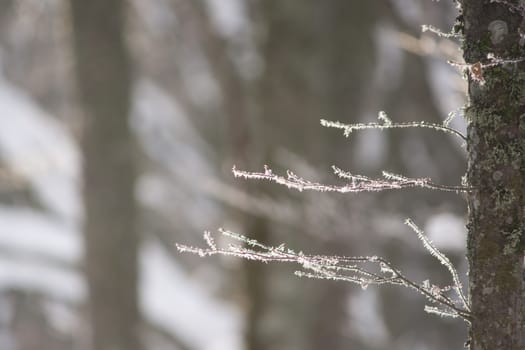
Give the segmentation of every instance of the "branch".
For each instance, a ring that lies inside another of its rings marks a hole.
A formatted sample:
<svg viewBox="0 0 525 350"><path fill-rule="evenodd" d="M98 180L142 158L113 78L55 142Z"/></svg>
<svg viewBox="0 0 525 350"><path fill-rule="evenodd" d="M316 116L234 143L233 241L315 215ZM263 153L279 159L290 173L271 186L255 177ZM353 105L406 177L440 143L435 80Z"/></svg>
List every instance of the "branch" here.
<svg viewBox="0 0 525 350"><path fill-rule="evenodd" d="M356 175L346 172L335 166L332 167L335 174L339 177L351 181L343 185L328 185L303 179L292 172L288 170L285 176L277 175L273 173L272 169L267 166L264 167L264 172L252 172L237 170L235 166L231 169L235 177L241 177L247 179L265 180L277 183L299 191L310 190L321 192L337 192L341 193L364 192L376 192L381 191L416 187L437 190L456 192L467 192L473 189L469 187L439 185L434 183L428 178L410 178L383 171L383 179L374 179L361 175Z"/></svg>
<svg viewBox="0 0 525 350"><path fill-rule="evenodd" d="M419 121L399 123L394 123L386 116L385 112L380 111L378 119L382 120L382 123L373 122L364 124L366 123L345 124L338 121L330 121L323 119L319 120L322 126L334 128L343 130L346 137L348 137L354 130L377 129L381 130L385 129L408 128L427 128L452 134L460 138L466 143L467 139L463 134L456 130L445 125L425 122L426 121Z"/></svg>
<svg viewBox="0 0 525 350"><path fill-rule="evenodd" d="M417 233L418 237L423 243L423 245L428 252L437 259L448 269L451 276L453 280L455 293L456 292L465 308L470 311L469 304L468 300L463 291L463 287L456 269L450 261L434 244L423 232L411 219L406 219L405 224L407 224L413 231Z"/></svg>
<svg viewBox="0 0 525 350"><path fill-rule="evenodd" d="M461 37L461 35L457 33L453 32L450 32L446 33L441 30L438 28L431 25L422 25L422 32L431 32L439 36L439 37L452 38L457 38Z"/></svg>
<svg viewBox="0 0 525 350"><path fill-rule="evenodd" d="M480 61L473 63L461 63L449 60L447 63L454 67L466 70L471 78L476 81L483 85L485 84L484 74L484 70L490 68L508 64L516 64L525 61L525 58L523 57L512 59L503 59L490 54L486 56L488 61L487 63L483 63ZM520 32L520 36L524 36Z"/></svg>
<svg viewBox="0 0 525 350"><path fill-rule="evenodd" d="M209 232L205 232L204 237L207 247L200 248L177 244L177 249L181 252L189 252L203 257L215 255L232 256L266 263L271 262L283 262L299 264L303 270L296 271L296 276L350 282L358 284L364 289L371 285L380 285L387 284L404 286L414 290L423 295L432 303L439 306L427 306L426 310L431 313L437 313L442 316L461 317L469 323L471 317L470 310L463 300L455 301L452 296L446 294L452 290L458 293L458 286L440 287L430 284L428 280L421 283L411 281L389 262L383 258L376 256L360 256L356 257L340 256L310 255L290 249L283 244L277 247L269 246L247 237L227 230L219 229L220 234L231 238L241 244L232 243L225 248L219 248Z"/></svg>

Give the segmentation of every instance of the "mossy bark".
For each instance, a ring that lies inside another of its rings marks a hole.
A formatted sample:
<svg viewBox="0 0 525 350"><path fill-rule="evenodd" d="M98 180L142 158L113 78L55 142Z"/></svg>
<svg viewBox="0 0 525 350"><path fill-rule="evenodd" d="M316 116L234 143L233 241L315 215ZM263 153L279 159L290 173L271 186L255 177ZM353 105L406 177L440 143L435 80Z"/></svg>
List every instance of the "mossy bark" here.
<svg viewBox="0 0 525 350"><path fill-rule="evenodd" d="M523 10L518 10L516 1L500 2L473 0L461 0L462 7L456 29L464 34L463 50L466 63L471 65L468 72L469 88L469 102L465 113L468 123L468 140L467 144L469 159L467 178L469 185L475 188L469 195L469 213L467 255L470 266L469 278L472 319L469 336L471 350L492 350L496 349L515 350L525 349L525 308L523 270L523 260L525 221L525 63L516 61L525 56L524 46L520 39L520 27L524 23Z"/></svg>

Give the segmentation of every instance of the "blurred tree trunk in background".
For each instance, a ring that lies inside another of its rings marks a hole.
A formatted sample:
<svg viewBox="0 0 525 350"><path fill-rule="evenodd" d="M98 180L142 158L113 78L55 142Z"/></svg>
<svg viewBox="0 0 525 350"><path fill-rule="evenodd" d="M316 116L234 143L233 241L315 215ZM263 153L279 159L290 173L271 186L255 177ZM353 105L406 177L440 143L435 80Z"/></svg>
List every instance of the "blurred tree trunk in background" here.
<svg viewBox="0 0 525 350"><path fill-rule="evenodd" d="M137 253L139 241L137 222L137 208L134 195L136 173L133 156L133 141L128 124L128 117L130 102L130 74L129 59L124 40L124 8L122 0L71 0L71 6L74 35L74 44L78 90L83 107L84 121L82 144L84 172L84 201L86 213L84 229L86 255L85 260L89 292L90 311L92 330L92 348L98 350L140 350L139 327L140 320L137 297Z"/></svg>
<svg viewBox="0 0 525 350"><path fill-rule="evenodd" d="M342 159L349 161L349 140L342 137L335 140L340 147L333 146L334 136L318 125L321 118L335 119L351 122L356 121L363 109L363 99L367 92L367 87L374 68L374 32L377 21L382 15L381 6L373 3L358 3L341 0L334 0L323 2L310 1L304 2L295 1L285 2L266 1L262 0L254 10L259 32L257 42L264 64L264 69L259 82L260 117L265 119L267 132L281 140L281 145L300 155L320 168Z"/></svg>
<svg viewBox="0 0 525 350"><path fill-rule="evenodd" d="M211 16L208 12L205 2L200 0L174 0L177 12L191 17L197 38L202 46L203 53L209 64L213 77L220 89L221 101L220 105L225 131L223 142L228 163L228 176L231 180L230 166L234 164L242 168L252 168L260 165L264 153L262 148L258 148L257 138L261 135L254 132L253 120L249 106L250 96L250 90L246 80L242 77L236 64L229 52L228 41L219 34L212 24ZM268 349L265 337L261 335L261 331L264 327L263 322L268 308L267 273L268 267L255 262L249 261L242 261L243 294L247 296L245 300L245 314L244 345L247 350L261 350ZM252 238L262 241L268 241L268 218L250 214L235 207L230 209L230 214L242 227L242 231ZM257 197L260 193L260 184L237 183L236 187L242 188L252 196Z"/></svg>
<svg viewBox="0 0 525 350"><path fill-rule="evenodd" d="M362 100L366 89L362 89L372 72L374 64L374 30L377 20L381 15L380 6L371 2L359 2L336 0L322 2L314 1L255 1L251 11L256 31L256 43L265 68L256 83L255 101L266 135L272 135L272 146L268 151L264 162L276 166L293 168L294 164L283 164L282 149L293 152L320 171L314 176L321 176L327 166L335 163L352 164L348 141L343 136L334 141L333 134L319 126L320 118L337 119L349 122L356 122L362 110ZM287 345L281 341L278 349L347 349L354 344L347 331L349 286L335 283L318 283L314 281L296 281L289 287L280 286L288 283L290 270L272 272L271 283L280 287L271 288L275 305L272 318L284 325L283 332L287 332ZM347 254L352 235L360 233L339 232L335 225L321 227L317 224L309 225L314 218L304 218L293 233L295 242L303 242L308 250ZM283 242L282 235L272 234L270 242ZM276 199L281 189L274 188ZM287 229L281 227L278 232L286 233Z"/></svg>

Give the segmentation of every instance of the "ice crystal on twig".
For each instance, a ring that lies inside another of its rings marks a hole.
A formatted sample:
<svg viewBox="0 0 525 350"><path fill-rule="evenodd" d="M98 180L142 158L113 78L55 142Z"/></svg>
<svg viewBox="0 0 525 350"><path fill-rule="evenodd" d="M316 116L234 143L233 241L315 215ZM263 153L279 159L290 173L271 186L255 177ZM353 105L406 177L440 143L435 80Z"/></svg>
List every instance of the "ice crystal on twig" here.
<svg viewBox="0 0 525 350"><path fill-rule="evenodd" d="M378 119L382 121L384 124L385 125L392 125L392 123L391 119L387 116L386 112L382 111L381 110L378 114Z"/></svg>
<svg viewBox="0 0 525 350"><path fill-rule="evenodd" d="M447 317L456 318L461 315L456 314L458 313L450 312L446 311L437 307L426 305L425 304L424 311L428 313L437 315L441 317Z"/></svg>
<svg viewBox="0 0 525 350"><path fill-rule="evenodd" d="M441 316L460 317L469 322L471 318L469 302L466 297L457 271L448 258L436 248L433 244L411 220L407 219L406 224L415 231L429 253L440 261L448 270L452 277L452 286L438 286L427 280L420 283L410 280L398 269L382 257L374 256L336 256L312 255L296 252L282 244L276 247L270 246L231 231L220 229L219 233L236 241L225 248L219 247L209 232L204 233L204 239L208 247L200 248L177 244L178 251L193 253L203 257L214 255L232 256L266 263L271 262L282 262L295 263L302 268L294 274L301 277L353 282L365 289L370 285L400 285L416 291L426 297L433 305L424 307L427 312L437 314ZM300 191L307 190L347 193L352 192L378 191L416 187L446 191L463 192L473 190L465 186L447 186L435 184L428 178L412 178L384 171L381 178L372 178L362 175L356 175L333 166L334 174L347 183L340 185L329 185L307 180L288 170L286 176L275 174L269 166L264 166L264 172L252 172L237 170L234 165L232 170L235 177L271 181ZM378 117L381 123L351 124L321 120L323 126L343 129L346 137L354 130L372 129L415 128L428 128L454 134L466 142L466 137L458 131L448 126L453 116L449 116L442 124L434 124L425 122L393 123L384 112L380 112Z"/></svg>
<svg viewBox="0 0 525 350"><path fill-rule="evenodd" d="M461 317L468 322L470 318L470 312L468 301L464 296L457 272L446 256L442 254L412 221L407 220L407 224L416 232L427 250L448 268L453 278L454 285L450 287L441 287L432 284L427 280L421 283L417 283L405 277L403 273L384 258L376 256L336 256L312 255L296 252L282 244L276 247L266 245L248 237L231 231L220 229L220 234L231 238L238 243L231 243L225 248L221 248L216 245L209 232L205 232L204 239L208 247L200 248L177 244L177 249L182 252L188 252L196 254L202 257L215 255L232 256L266 263L271 262L280 262L295 263L302 268L294 273L300 277L351 282L359 285L364 289L371 285L381 285L385 284L405 286L416 291L426 297L434 306L426 306L425 311L443 316ZM454 291L455 295L449 295L451 290Z"/></svg>
<svg viewBox="0 0 525 350"><path fill-rule="evenodd" d="M516 64L525 61L525 58L523 57L512 59L504 59L496 56L490 53L487 57L487 62L483 62L479 61L472 63L461 63L449 60L447 63L454 67L462 69L467 71L472 79L480 83L481 86L485 84L484 74L484 70L494 67L503 65L512 64Z"/></svg>
<svg viewBox="0 0 525 350"><path fill-rule="evenodd" d="M407 224L413 231L417 233L418 237L422 242L426 250L433 256L442 264L447 268L452 277L454 285L454 289L460 298L464 306L468 308L468 300L464 294L462 284L460 280L458 272L448 258L440 251L437 248L433 243L414 222L410 219L406 219L405 224Z"/></svg>
<svg viewBox="0 0 525 350"><path fill-rule="evenodd" d="M422 121L395 123L388 118L384 112L380 112L378 118L382 123L373 122L369 123L363 123L345 124L338 121L330 121L323 119L320 120L321 125L327 127L342 129L345 136L348 137L354 130L377 129L381 130L385 129L408 128L427 128L452 134L460 138L465 142L467 141L466 137L463 134L456 130L447 126L440 124L431 123Z"/></svg>
<svg viewBox="0 0 525 350"><path fill-rule="evenodd" d="M446 33L441 30L438 28L431 25L422 25L422 32L431 32L439 36L440 37L450 38L455 37L460 37L461 35L457 33L453 32L450 32Z"/></svg>
<svg viewBox="0 0 525 350"><path fill-rule="evenodd" d="M445 127L449 127L449 126L452 121L456 116L457 115L456 112L450 112L447 116L447 117L443 122L443 126Z"/></svg>
<svg viewBox="0 0 525 350"><path fill-rule="evenodd" d="M311 181L303 178L288 170L285 176L275 174L269 166L264 166L264 172L252 172L239 170L234 166L232 170L234 176L248 179L265 180L277 183L299 191L310 190L322 192L338 192L342 193L363 192L374 192L415 187L437 190L459 192L465 192L471 189L464 186L446 186L433 183L429 178L411 178L383 171L383 178L374 179L362 175L358 175L347 172L335 166L331 166L335 175L342 179L350 181L342 185L329 185Z"/></svg>
<svg viewBox="0 0 525 350"><path fill-rule="evenodd" d="M352 174L334 166L332 167L335 174L342 179L349 180L349 182L343 185L328 185L307 180L288 170L285 176L274 174L271 168L264 166L264 172L251 172L239 170L234 166L233 173L235 177L241 177L246 179L267 180L280 184L299 191L307 190L311 190L323 192L338 192L342 193L361 192L369 192L416 187L437 190L459 192L471 191L471 188L463 186L453 186L439 185L434 183L428 178L411 178L386 172L383 172L383 179L374 179L361 175ZM378 118L381 123L375 122L371 123L344 124L338 121L333 121L321 120L321 126L343 129L344 135L348 137L354 130L375 129L414 128L428 128L453 134L465 141L466 137L458 131L448 126L452 117L447 118L443 124L436 124L423 121L418 122L398 123L394 123L387 115L384 111L379 111Z"/></svg>

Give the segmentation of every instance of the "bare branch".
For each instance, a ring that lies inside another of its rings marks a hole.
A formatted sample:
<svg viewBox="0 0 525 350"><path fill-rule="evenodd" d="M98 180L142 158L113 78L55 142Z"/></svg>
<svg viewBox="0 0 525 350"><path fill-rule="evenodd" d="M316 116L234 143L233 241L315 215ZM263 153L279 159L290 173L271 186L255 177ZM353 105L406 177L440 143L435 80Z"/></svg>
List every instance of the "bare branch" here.
<svg viewBox="0 0 525 350"><path fill-rule="evenodd" d="M387 118L385 113L382 110L379 114L379 119L382 123L373 122L369 123L365 123L345 124L338 121L330 121L323 119L319 120L322 126L334 128L343 130L345 136L348 137L354 130L377 129L381 130L385 129L408 128L427 128L453 134L460 138L465 142L467 141L466 137L458 131L445 125L425 122L426 121L419 121L398 123L394 123L389 119Z"/></svg>
<svg viewBox="0 0 525 350"><path fill-rule="evenodd" d="M523 57L512 59L503 59L499 57L492 55L487 55L488 62L484 63L480 61L472 63L461 63L450 60L446 62L454 67L462 69L467 71L472 79L478 82L482 85L486 84L485 83L484 74L484 70L490 68L503 65L512 64L516 64L525 61L525 58ZM524 36L520 32L520 36Z"/></svg>
<svg viewBox="0 0 525 350"><path fill-rule="evenodd" d="M436 313L442 316L461 317L468 322L471 317L466 300L455 301L452 296L446 294L452 290L461 295L459 280L454 276L454 286L442 287L431 284L428 280L421 283L413 282L402 274L400 270L396 268L383 258L375 256L359 256L355 257L341 256L310 255L295 251L286 247L283 243L279 247L268 246L248 237L226 230L220 229L219 232L223 235L231 238L241 244L232 243L225 248L219 248L215 243L209 232L205 233L204 238L207 245L206 249L177 244L177 249L181 252L188 252L196 254L202 257L215 255L232 256L250 260L254 260L266 263L271 262L283 262L299 264L303 270L296 271L296 275L302 277L343 281L359 284L363 289L370 285L381 285L385 284L405 286L416 291L424 296L432 303L439 306L427 306L426 310L431 313ZM451 265L447 258L443 256L440 261L446 261ZM450 268L457 275L456 269ZM432 252L436 251L440 253L437 249L433 248Z"/></svg>
<svg viewBox="0 0 525 350"><path fill-rule="evenodd" d="M335 174L340 178L351 181L343 185L328 185L307 180L288 170L285 176L278 175L273 173L272 169L267 166L264 167L264 172L252 172L237 170L235 165L232 170L235 177L241 177L247 179L265 180L277 183L298 191L311 190L321 192L337 192L342 193L365 192L375 192L387 190L393 190L416 187L437 190L456 192L466 192L471 190L471 188L462 186L448 186L435 184L428 178L410 178L383 171L383 179L374 179L361 175L355 175L334 166L332 167Z"/></svg>
<svg viewBox="0 0 525 350"><path fill-rule="evenodd" d="M454 32L450 32L446 33L434 26L430 25L422 25L422 32L427 32L427 31L435 34L439 36L439 37L452 38L456 38L461 37L461 35L457 33Z"/></svg>
<svg viewBox="0 0 525 350"><path fill-rule="evenodd" d="M410 219L406 219L405 224L407 224L413 231L417 233L419 239L422 241L423 245L428 252L437 259L448 269L452 277L454 285L454 290L458 295L461 301L462 301L463 307L469 310L469 302L463 291L463 287L456 269L447 257L440 251L437 248L433 243L414 222Z"/></svg>

